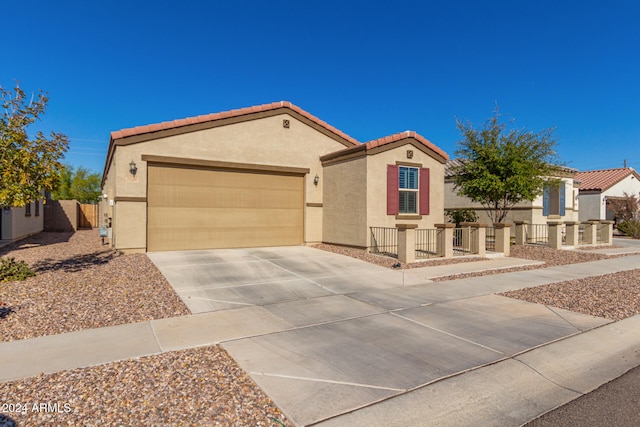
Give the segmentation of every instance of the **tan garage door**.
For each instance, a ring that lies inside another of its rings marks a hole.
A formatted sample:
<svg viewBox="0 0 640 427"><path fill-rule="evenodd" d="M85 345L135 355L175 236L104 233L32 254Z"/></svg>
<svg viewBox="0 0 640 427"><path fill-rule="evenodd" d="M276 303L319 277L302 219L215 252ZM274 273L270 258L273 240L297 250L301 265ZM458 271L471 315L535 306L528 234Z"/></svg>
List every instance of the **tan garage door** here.
<svg viewBox="0 0 640 427"><path fill-rule="evenodd" d="M158 251L269 246L298 245L303 243L303 205L304 199L303 176L268 172L217 170L203 168L162 165L148 165L148 251Z"/></svg>

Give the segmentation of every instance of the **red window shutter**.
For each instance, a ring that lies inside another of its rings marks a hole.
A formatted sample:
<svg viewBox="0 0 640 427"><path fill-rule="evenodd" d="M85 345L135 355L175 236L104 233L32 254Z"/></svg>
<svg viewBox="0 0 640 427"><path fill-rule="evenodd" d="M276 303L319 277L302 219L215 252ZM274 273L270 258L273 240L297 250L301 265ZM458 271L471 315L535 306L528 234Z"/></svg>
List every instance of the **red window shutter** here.
<svg viewBox="0 0 640 427"><path fill-rule="evenodd" d="M419 201L419 215L429 215L430 205L429 201L430 197L430 170L427 168L420 168Z"/></svg>
<svg viewBox="0 0 640 427"><path fill-rule="evenodd" d="M399 190L398 186L399 174L399 167L396 165L387 165L387 215L397 215L399 212Z"/></svg>

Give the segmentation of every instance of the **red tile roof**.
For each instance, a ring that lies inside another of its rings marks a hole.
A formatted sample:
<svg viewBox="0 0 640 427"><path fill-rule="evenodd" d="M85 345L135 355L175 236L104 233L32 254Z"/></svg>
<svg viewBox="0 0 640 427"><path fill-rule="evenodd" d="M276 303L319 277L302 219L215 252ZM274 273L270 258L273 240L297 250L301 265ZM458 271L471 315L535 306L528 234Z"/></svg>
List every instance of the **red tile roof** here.
<svg viewBox="0 0 640 427"><path fill-rule="evenodd" d="M640 180L640 176L636 171L631 168L617 168L615 169L598 170L579 172L576 174L575 179L580 182L579 190L588 191L590 190L605 191L631 174L635 175L636 178Z"/></svg>
<svg viewBox="0 0 640 427"><path fill-rule="evenodd" d="M333 152L320 157L321 161L329 161L361 151L366 151L408 138L412 138L431 150L437 156L431 156L445 163L449 157L447 153L414 131L404 131L388 136L360 144L356 147L352 147Z"/></svg>
<svg viewBox="0 0 640 427"><path fill-rule="evenodd" d="M366 150L370 150L370 149L407 138L412 138L416 140L444 158L445 160L449 158L448 154L444 151L416 132L407 130L408 131L401 132L364 143L366 146Z"/></svg>
<svg viewBox="0 0 640 427"><path fill-rule="evenodd" d="M139 126L115 131L111 133L111 139L114 140L134 136L196 124L228 118L241 116L261 112L275 110L281 108L287 108L292 110L305 117L351 143L355 146L361 144L355 139L306 111L287 101L281 101L268 104L231 110L223 112L204 115L143 126Z"/></svg>

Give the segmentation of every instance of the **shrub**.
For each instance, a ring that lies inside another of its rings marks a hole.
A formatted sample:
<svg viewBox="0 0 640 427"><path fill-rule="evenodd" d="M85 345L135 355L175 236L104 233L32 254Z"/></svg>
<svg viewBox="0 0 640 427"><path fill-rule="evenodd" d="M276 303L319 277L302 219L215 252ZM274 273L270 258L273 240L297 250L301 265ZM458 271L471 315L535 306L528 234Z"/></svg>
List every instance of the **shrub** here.
<svg viewBox="0 0 640 427"><path fill-rule="evenodd" d="M23 261L17 261L12 257L10 258L0 258L0 282L16 281L20 281L36 275L31 269L27 263Z"/></svg>
<svg viewBox="0 0 640 427"><path fill-rule="evenodd" d="M449 221L455 223L458 228L462 222L478 222L478 217L476 213L473 209L461 209L459 210L450 210L445 213L449 217Z"/></svg>
<svg viewBox="0 0 640 427"><path fill-rule="evenodd" d="M626 235L636 239L640 238L640 220L634 219L628 219L618 224L618 230L622 232Z"/></svg>

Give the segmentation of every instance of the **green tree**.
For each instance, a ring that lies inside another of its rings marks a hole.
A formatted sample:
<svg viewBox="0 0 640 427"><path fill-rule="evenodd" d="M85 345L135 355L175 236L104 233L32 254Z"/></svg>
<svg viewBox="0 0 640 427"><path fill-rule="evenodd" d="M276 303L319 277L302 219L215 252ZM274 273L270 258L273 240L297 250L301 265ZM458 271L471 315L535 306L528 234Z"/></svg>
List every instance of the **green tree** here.
<svg viewBox="0 0 640 427"><path fill-rule="evenodd" d="M455 223L456 227L459 227L462 222L478 222L478 217L476 213L473 209L456 209L454 210L449 210L444 213L449 219L450 222Z"/></svg>
<svg viewBox="0 0 640 427"><path fill-rule="evenodd" d="M96 203L101 194L100 179L100 175L83 167L74 168L73 166L65 165L59 172L59 184L57 188L53 193L53 198L57 200L77 200L81 203Z"/></svg>
<svg viewBox="0 0 640 427"><path fill-rule="evenodd" d="M640 238L640 201L636 195L630 195L624 191L624 197L618 198L611 198L607 200L608 208L613 211L618 230L628 236L636 239Z"/></svg>
<svg viewBox="0 0 640 427"><path fill-rule="evenodd" d="M0 86L0 100L2 107L0 118L0 206L22 206L41 197L41 191L51 191L56 187L58 180L58 171L61 166L60 160L68 148L68 138L62 133L51 132L49 137L38 131L34 137L30 137L26 129L44 114L49 100L45 92L40 91L29 98L17 83L12 91Z"/></svg>
<svg viewBox="0 0 640 427"><path fill-rule="evenodd" d="M58 172L59 177L58 180L58 184L52 193L53 199L58 200L68 200L72 199L71 194L71 185L73 177L73 167L68 165L63 165Z"/></svg>
<svg viewBox="0 0 640 427"><path fill-rule="evenodd" d="M480 129L475 129L471 123L457 120L457 126L463 138L457 142L456 154L460 160L459 164L453 168L455 187L459 194L481 204L487 211L495 223L502 223L511 209L517 204L523 201L532 201L543 193L545 185L558 183L552 178L559 168L555 148L556 142L553 136L553 129L546 129L539 132L533 132L522 129L511 128L500 122L500 116L497 109L494 117L488 119Z"/></svg>

